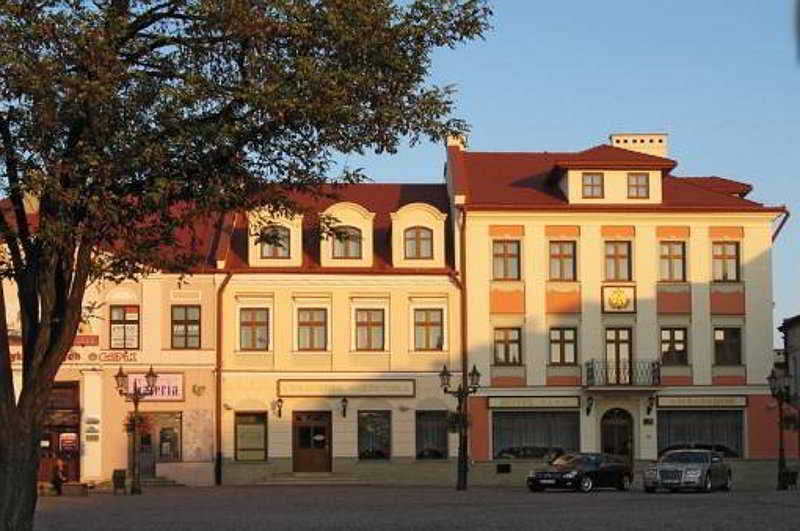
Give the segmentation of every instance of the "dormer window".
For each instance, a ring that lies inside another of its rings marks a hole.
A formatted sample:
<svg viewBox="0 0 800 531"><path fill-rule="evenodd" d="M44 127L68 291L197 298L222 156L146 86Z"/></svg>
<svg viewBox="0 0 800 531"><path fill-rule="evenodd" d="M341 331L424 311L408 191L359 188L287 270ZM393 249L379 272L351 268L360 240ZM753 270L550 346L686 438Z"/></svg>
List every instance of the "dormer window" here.
<svg viewBox="0 0 800 531"><path fill-rule="evenodd" d="M261 242L260 247L260 257L263 259L286 259L290 258L290 232L288 228L279 226L274 226L266 229L266 241Z"/></svg>
<svg viewBox="0 0 800 531"><path fill-rule="evenodd" d="M433 231L424 227L415 226L405 230L404 234L405 250L405 259L429 259L433 258Z"/></svg>
<svg viewBox="0 0 800 531"><path fill-rule="evenodd" d="M582 198L604 198L604 192L603 173L584 173L582 176Z"/></svg>
<svg viewBox="0 0 800 531"><path fill-rule="evenodd" d="M358 228L350 226L336 228L333 240L332 255L333 259L361 259L362 255L362 233Z"/></svg>
<svg viewBox="0 0 800 531"><path fill-rule="evenodd" d="M632 173L627 175L628 181L628 198L639 199L645 199L649 197L649 175L646 173Z"/></svg>

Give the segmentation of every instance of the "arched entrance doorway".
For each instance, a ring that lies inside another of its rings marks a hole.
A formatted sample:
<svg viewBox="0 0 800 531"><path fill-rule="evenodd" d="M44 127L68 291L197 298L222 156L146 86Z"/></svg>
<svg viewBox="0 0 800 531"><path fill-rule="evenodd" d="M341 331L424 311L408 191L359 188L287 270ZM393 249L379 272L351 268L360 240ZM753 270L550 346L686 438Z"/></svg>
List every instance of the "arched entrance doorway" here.
<svg viewBox="0 0 800 531"><path fill-rule="evenodd" d="M619 408L614 408L607 411L603 416L601 420L601 447L603 453L621 456L631 462L633 461L633 420L631 414L626 410Z"/></svg>

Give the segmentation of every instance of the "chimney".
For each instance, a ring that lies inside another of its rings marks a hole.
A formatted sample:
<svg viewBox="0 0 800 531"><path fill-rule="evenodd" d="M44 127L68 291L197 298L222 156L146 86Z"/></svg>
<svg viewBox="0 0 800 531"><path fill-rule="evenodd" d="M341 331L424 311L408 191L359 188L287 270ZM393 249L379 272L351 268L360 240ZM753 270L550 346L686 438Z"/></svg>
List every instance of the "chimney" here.
<svg viewBox="0 0 800 531"><path fill-rule="evenodd" d="M667 158L668 154L667 133L644 133L640 134L630 133L617 133L609 135L610 144L613 146L650 155Z"/></svg>
<svg viewBox="0 0 800 531"><path fill-rule="evenodd" d="M447 137L446 142L447 148L452 147L457 147L461 151L467 151L467 139L466 135L452 135Z"/></svg>

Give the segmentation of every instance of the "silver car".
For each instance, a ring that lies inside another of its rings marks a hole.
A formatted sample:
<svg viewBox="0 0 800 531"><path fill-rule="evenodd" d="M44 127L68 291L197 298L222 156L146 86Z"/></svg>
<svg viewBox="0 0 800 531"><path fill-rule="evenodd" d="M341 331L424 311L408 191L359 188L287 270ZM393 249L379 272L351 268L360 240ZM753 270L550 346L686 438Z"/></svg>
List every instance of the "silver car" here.
<svg viewBox="0 0 800 531"><path fill-rule="evenodd" d="M691 489L709 492L716 488L730 490L733 485L731 468L723 460L720 454L707 450L700 450L688 449L670 451L666 453L655 463L648 466L644 471L644 488L646 492L653 492L658 488L668 489L673 492L682 489Z"/></svg>

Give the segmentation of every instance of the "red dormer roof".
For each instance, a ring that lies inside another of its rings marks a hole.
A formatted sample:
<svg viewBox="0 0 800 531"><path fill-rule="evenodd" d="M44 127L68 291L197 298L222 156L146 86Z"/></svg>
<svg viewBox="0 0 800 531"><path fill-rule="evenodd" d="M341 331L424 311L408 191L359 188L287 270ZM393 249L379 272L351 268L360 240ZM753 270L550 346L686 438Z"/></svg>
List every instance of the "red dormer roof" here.
<svg viewBox="0 0 800 531"><path fill-rule="evenodd" d="M719 193L739 196L743 198L752 191L752 185L742 182L716 176L698 177L691 177L685 176L681 179L689 180L692 183Z"/></svg>

